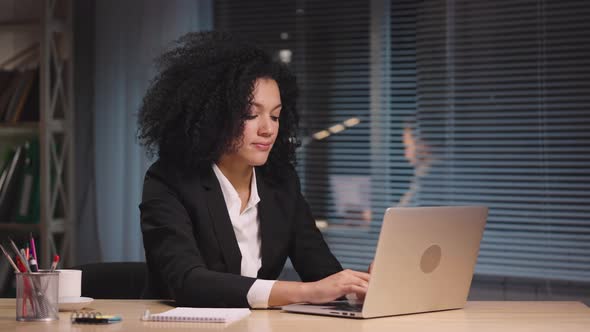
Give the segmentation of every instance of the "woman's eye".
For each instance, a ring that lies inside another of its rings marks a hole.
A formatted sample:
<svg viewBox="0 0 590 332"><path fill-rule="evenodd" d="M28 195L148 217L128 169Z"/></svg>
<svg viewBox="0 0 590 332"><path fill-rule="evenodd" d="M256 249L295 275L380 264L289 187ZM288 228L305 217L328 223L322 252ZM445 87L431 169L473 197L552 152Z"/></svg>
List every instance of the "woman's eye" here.
<svg viewBox="0 0 590 332"><path fill-rule="evenodd" d="M271 116L272 121L277 122L279 121L279 117L277 116Z"/></svg>
<svg viewBox="0 0 590 332"><path fill-rule="evenodd" d="M249 114L247 115L246 116L246 120L252 120L256 118L258 116L254 114Z"/></svg>

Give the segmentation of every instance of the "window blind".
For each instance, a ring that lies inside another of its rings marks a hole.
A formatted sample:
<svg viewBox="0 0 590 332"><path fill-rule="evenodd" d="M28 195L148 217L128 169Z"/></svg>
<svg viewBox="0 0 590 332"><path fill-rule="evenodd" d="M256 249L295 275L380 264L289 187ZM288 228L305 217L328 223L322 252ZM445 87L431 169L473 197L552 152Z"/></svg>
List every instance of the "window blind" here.
<svg viewBox="0 0 590 332"><path fill-rule="evenodd" d="M589 4L582 1L412 1L298 1L215 1L215 29L246 33L263 42L278 59L286 49L302 91L299 107L302 116L301 133L303 144L298 156L298 167L304 193L332 250L345 267L364 270L372 259L383 213L388 206L472 205L481 203L491 208L476 270L478 274L583 281L590 280L590 226L589 217L590 173L587 166L590 158L589 62Z"/></svg>
<svg viewBox="0 0 590 332"><path fill-rule="evenodd" d="M491 208L476 270L479 274L540 278L587 282L590 278L590 171L588 167L590 160L590 46L590 3L583 1L498 1L488 2L455 0L446 2L426 1L419 7L417 23L417 117L420 136L425 148L420 151L423 161L428 160L429 173L419 178L418 203L422 205L484 204Z"/></svg>
<svg viewBox="0 0 590 332"><path fill-rule="evenodd" d="M370 70L370 5L364 1L307 1L301 4L303 12L299 19L302 29L298 32L303 42L298 54L303 58L305 75L301 84L305 98L303 102L302 127L307 138L299 154L302 161L298 173L303 177L304 193L320 226L332 251L345 267L366 269L374 252L374 232L370 200L371 192L371 131L370 92L371 83ZM344 122L350 120L358 123L353 126L345 126ZM330 128L344 128L339 131Z"/></svg>

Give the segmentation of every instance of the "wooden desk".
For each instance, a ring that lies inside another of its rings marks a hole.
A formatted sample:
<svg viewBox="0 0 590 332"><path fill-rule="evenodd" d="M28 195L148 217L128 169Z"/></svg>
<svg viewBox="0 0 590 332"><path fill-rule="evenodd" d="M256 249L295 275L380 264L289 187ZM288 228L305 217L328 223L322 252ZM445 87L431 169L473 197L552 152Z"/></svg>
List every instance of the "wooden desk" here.
<svg viewBox="0 0 590 332"><path fill-rule="evenodd" d="M576 302L469 302L464 309L430 313L361 320L286 313L278 310L256 310L247 318L227 326L220 324L142 322L138 319L146 308L155 314L172 308L156 301L142 300L96 300L91 304L91 308L104 313L121 314L124 322L108 325L89 325L71 324L69 320L70 313L64 312L60 313L60 320L53 322L16 322L15 317L15 299L0 299L0 331L19 331L34 332L69 331L73 332L102 331L218 331L223 329L229 331L253 331L260 332L293 331L302 332L325 331L359 331L374 332L385 331L389 332L410 331L475 331L479 332L490 331L498 332L521 331L565 331L569 332L590 331L590 309L582 303Z"/></svg>

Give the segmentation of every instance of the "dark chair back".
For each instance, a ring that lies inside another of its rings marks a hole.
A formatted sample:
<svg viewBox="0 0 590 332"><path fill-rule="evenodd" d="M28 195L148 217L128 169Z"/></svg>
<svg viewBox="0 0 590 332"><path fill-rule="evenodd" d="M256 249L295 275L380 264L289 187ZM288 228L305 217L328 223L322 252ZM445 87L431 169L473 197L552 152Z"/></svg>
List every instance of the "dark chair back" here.
<svg viewBox="0 0 590 332"><path fill-rule="evenodd" d="M147 268L145 262L111 262L107 263L94 263L77 266L73 268L82 270L82 283L81 292L82 296L91 297L95 299L140 299L146 282Z"/></svg>

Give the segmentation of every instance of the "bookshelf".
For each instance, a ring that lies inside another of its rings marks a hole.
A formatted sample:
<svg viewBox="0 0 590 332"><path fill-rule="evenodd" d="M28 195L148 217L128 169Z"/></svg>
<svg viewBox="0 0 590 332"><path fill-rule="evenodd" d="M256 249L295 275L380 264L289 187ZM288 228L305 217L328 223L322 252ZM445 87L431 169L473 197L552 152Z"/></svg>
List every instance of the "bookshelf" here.
<svg viewBox="0 0 590 332"><path fill-rule="evenodd" d="M21 150L29 152L31 142L38 142L38 149L31 150L39 162L34 174L37 178L34 182L38 189L38 200L34 205L38 210L34 219L24 222L12 217L0 219L0 242L10 236L16 239L24 239L32 232L38 240L37 248L41 266L49 266L54 252L62 257L62 266L75 263L75 243L73 239L75 234L74 179L74 136L73 119L74 115L73 80L73 34L72 26L73 0L0 0L0 70L7 71L35 70L38 77L38 90L19 89L16 82L13 95L21 94L21 103L16 101L4 111L0 109L0 128L0 148L7 150L27 146ZM26 181L16 182L22 185L15 190L25 193L15 196L13 209L17 209L27 195L34 195L24 190ZM21 91L32 91L38 105L36 113L31 110L27 97ZM3 169L7 166L3 159Z"/></svg>

